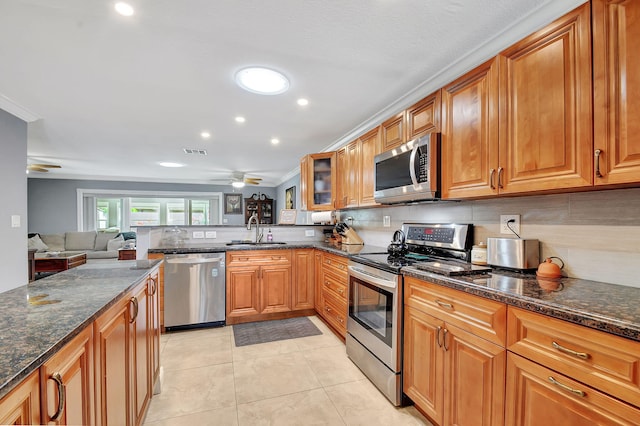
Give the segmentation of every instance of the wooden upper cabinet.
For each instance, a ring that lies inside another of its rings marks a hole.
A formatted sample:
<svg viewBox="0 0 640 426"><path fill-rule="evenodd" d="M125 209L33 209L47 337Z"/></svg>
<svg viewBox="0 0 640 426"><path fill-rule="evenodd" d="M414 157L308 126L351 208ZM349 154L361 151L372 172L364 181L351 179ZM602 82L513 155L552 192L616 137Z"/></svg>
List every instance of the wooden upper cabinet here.
<svg viewBox="0 0 640 426"><path fill-rule="evenodd" d="M443 198L462 198L498 195L496 180L498 167L498 109L499 95L498 72L498 59L494 58L462 76L442 89L442 192Z"/></svg>
<svg viewBox="0 0 640 426"><path fill-rule="evenodd" d="M590 4L586 3L502 52L499 56L500 90L500 172L498 178L499 192L503 194L545 190L553 190L589 186L593 184L593 167L591 101L592 96L591 63Z"/></svg>
<svg viewBox="0 0 640 426"><path fill-rule="evenodd" d="M369 206L377 204L374 199L375 184L374 179L374 173L375 167L374 158L380 151L380 134L379 126L359 138L360 143L359 158L359 183L358 206Z"/></svg>
<svg viewBox="0 0 640 426"><path fill-rule="evenodd" d="M388 151L401 145L406 142L405 138L404 121L405 114L404 111L388 119L380 125L381 151L382 152Z"/></svg>
<svg viewBox="0 0 640 426"><path fill-rule="evenodd" d="M325 152L308 155L301 163L301 187L303 190L301 194L301 198L306 198L306 210L330 210L335 208L336 202L335 198L337 185L336 164L336 152ZM303 176L303 168L307 175ZM308 165L302 164L306 161Z"/></svg>
<svg viewBox="0 0 640 426"><path fill-rule="evenodd" d="M336 173L337 177L336 196L336 203L335 208L340 209L345 208L347 204L347 190L348 192L347 183L348 170L347 155L347 147L345 146L336 151Z"/></svg>
<svg viewBox="0 0 640 426"><path fill-rule="evenodd" d="M636 1L624 1L592 0L593 28L594 98L594 131L595 139L594 148L600 154L596 157L595 178L595 185L618 184L640 181L640 107L640 31L640 3Z"/></svg>
<svg viewBox="0 0 640 426"><path fill-rule="evenodd" d="M308 202L309 195L310 195L308 186L309 166L309 156L307 155L301 159L300 164L300 210L307 210Z"/></svg>
<svg viewBox="0 0 640 426"><path fill-rule="evenodd" d="M441 91L438 90L420 101L406 110L405 116L406 122L406 133L405 140L408 141L432 132L440 132L441 102Z"/></svg>
<svg viewBox="0 0 640 426"><path fill-rule="evenodd" d="M360 160L359 156L360 150L360 141L357 140L350 143L346 146L346 177L345 181L346 187L344 192L346 196L346 203L345 207L357 207L359 198L360 164Z"/></svg>

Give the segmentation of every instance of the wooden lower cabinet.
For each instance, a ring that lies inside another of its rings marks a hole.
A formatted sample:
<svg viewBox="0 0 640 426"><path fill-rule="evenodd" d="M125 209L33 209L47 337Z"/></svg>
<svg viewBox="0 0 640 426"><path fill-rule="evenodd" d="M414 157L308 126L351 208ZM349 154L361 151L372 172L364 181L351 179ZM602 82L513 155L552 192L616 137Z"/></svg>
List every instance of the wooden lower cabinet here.
<svg viewBox="0 0 640 426"><path fill-rule="evenodd" d="M41 395L41 420L43 424L77 424L87 425L94 424L95 419L94 404L94 382L93 331L92 327L87 327L70 342L59 351L42 366L40 373L42 394Z"/></svg>
<svg viewBox="0 0 640 426"><path fill-rule="evenodd" d="M157 293L158 291L159 314L160 328L163 333L165 329L164 326L164 262L160 264L158 272L158 286ZM164 259L164 253L149 253L147 257L150 259Z"/></svg>
<svg viewBox="0 0 640 426"><path fill-rule="evenodd" d="M507 393L509 397L506 407L505 425L521 426L559 426L624 425L640 425L640 411L618 400L529 360L509 352L507 359Z"/></svg>
<svg viewBox="0 0 640 426"><path fill-rule="evenodd" d="M97 418L97 424L104 425L114 424L131 425L139 425L143 421L151 394L151 375L149 345L147 294L148 281L144 281L136 287L96 320L94 326L96 360L95 361L96 393L97 409L100 414Z"/></svg>
<svg viewBox="0 0 640 426"><path fill-rule="evenodd" d="M37 370L30 375L20 384L0 400L0 424L7 425L18 425L41 424L40 407L40 378L39 371Z"/></svg>
<svg viewBox="0 0 640 426"><path fill-rule="evenodd" d="M148 322L149 328L149 348L150 366L151 384L152 388L158 382L160 371L160 337L161 331L160 320L159 295L160 273L157 271L149 276L147 289L149 302Z"/></svg>
<svg viewBox="0 0 640 426"><path fill-rule="evenodd" d="M314 281L315 277L315 249L298 249L293 251L292 287L292 310L310 309L314 309L315 303L315 285Z"/></svg>
<svg viewBox="0 0 640 426"><path fill-rule="evenodd" d="M319 294L320 302L316 307L316 311L335 331L342 339L346 338L346 324L348 313L348 303L347 299L348 291L348 279L347 258L322 251L320 265L321 273L317 275L316 290Z"/></svg>
<svg viewBox="0 0 640 426"><path fill-rule="evenodd" d="M322 261L322 252L316 249L314 252L314 307L316 312L320 312L322 308L322 286L321 286L323 274Z"/></svg>
<svg viewBox="0 0 640 426"><path fill-rule="evenodd" d="M260 314L287 312L291 311L291 264L284 265L261 265L259 271Z"/></svg>
<svg viewBox="0 0 640 426"><path fill-rule="evenodd" d="M406 307L405 312L404 357L404 391L420 409L439 425L504 425L505 377L505 366L506 352L504 348L483 339L414 308Z"/></svg>

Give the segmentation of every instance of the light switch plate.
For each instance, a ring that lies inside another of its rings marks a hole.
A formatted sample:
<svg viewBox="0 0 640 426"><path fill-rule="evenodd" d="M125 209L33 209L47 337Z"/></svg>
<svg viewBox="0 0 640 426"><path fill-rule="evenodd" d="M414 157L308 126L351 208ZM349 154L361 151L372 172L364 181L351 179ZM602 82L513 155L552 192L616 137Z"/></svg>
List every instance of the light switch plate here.
<svg viewBox="0 0 640 426"><path fill-rule="evenodd" d="M313 230L305 230L305 236L307 237L311 237L315 236L315 231Z"/></svg>
<svg viewBox="0 0 640 426"><path fill-rule="evenodd" d="M193 234L193 238L196 239L203 239L204 237L205 236L203 231L194 231Z"/></svg>
<svg viewBox="0 0 640 426"><path fill-rule="evenodd" d="M208 239L213 239L217 238L217 232L215 231L206 231L205 233L205 237Z"/></svg>
<svg viewBox="0 0 640 426"><path fill-rule="evenodd" d="M383 227L390 227L391 225L391 223L390 216L386 215L384 216L383 217Z"/></svg>
<svg viewBox="0 0 640 426"><path fill-rule="evenodd" d="M12 215L11 218L11 227L15 228L19 228L21 225L21 219L20 215Z"/></svg>

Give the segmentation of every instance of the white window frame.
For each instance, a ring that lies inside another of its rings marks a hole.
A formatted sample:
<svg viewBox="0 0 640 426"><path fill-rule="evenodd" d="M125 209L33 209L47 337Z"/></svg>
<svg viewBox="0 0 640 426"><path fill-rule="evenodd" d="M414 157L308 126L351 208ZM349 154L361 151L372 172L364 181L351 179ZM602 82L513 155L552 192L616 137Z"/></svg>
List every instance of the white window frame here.
<svg viewBox="0 0 640 426"><path fill-rule="evenodd" d="M84 223L84 201L85 197L94 197L93 205L95 210L95 198L124 198L123 207L123 213L122 222L129 224L130 214L129 198L135 197L182 198L192 198L205 199L218 198L218 216L220 223L215 224L211 222L211 226L221 225L223 218L224 197L223 192L196 192L174 191L124 190L92 189L84 188L77 188L77 230L82 232Z"/></svg>

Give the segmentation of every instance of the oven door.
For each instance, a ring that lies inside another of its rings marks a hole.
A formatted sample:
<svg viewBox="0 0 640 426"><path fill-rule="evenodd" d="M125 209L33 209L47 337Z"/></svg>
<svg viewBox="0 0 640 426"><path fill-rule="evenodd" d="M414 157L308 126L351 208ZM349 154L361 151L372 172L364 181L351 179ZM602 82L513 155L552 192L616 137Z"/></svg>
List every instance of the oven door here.
<svg viewBox="0 0 640 426"><path fill-rule="evenodd" d="M387 277L370 272L364 273L360 265L355 267L350 265L349 270L349 315L347 321L347 332L364 346L394 372L400 372L399 345L399 295L398 288L399 276Z"/></svg>

